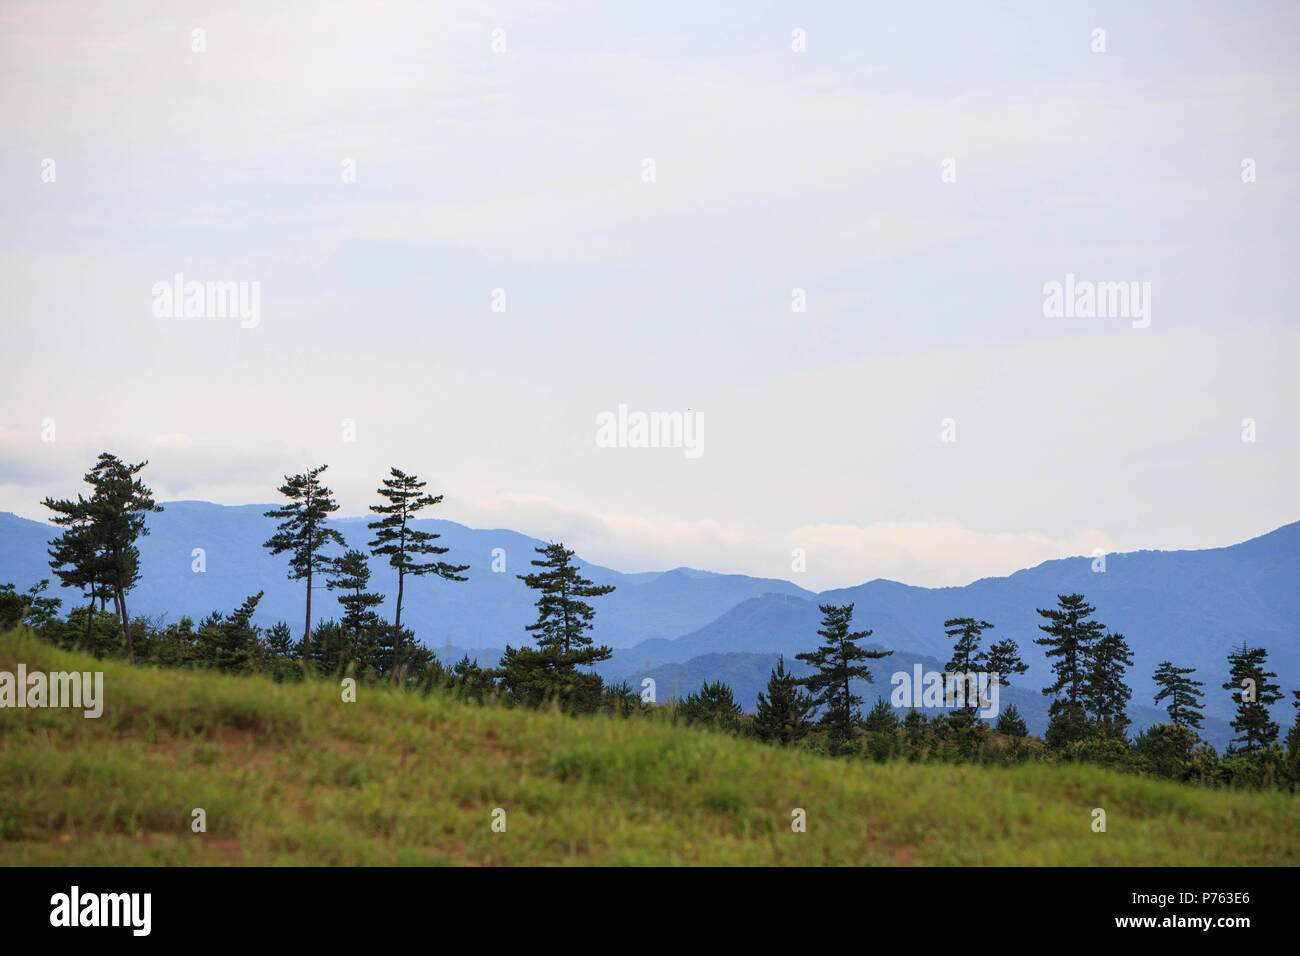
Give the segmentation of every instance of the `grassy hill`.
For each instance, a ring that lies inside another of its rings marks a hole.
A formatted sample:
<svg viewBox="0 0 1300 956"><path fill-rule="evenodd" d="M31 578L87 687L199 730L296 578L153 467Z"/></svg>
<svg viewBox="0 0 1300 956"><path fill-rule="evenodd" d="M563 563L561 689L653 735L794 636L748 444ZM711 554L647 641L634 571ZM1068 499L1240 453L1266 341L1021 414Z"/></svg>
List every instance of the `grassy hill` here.
<svg viewBox="0 0 1300 956"><path fill-rule="evenodd" d="M1082 766L995 768L834 760L649 720L583 718L459 702L362 686L356 703L344 703L336 684L277 685L267 680L137 668L59 652L24 633L0 634L0 670L104 670L105 707L99 720L73 710L0 709L0 864L1138 864L1300 864L1300 800L1283 794L1210 791ZM791 833L792 809L807 811L807 833ZM1091 832L1092 810L1106 809L1107 833ZM192 809L206 811L207 833L191 833ZM493 809L506 810L506 832L492 832Z"/></svg>

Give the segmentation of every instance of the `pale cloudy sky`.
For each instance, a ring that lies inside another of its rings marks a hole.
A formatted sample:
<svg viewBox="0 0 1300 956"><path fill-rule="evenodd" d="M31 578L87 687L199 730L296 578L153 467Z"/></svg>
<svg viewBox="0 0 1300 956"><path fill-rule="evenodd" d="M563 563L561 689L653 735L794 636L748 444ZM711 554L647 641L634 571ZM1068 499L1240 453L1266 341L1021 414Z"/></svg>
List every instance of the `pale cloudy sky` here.
<svg viewBox="0 0 1300 956"><path fill-rule="evenodd" d="M592 3L37 3L0 9L0 274L5 370L0 379L0 509L38 518L43 494L72 494L98 450L152 460L148 473L160 497L267 503L284 475L324 461L345 513L362 513L390 463L423 475L447 498L439 516L564 540L588 558L630 571L686 565L784 577L818 589L882 576L924 585L953 584L1091 550L1224 546L1300 518L1296 224L1300 211L1300 14L1293 3L1042 4L660 3L644 6ZM188 280L260 283L260 321L249 329L236 317L156 318L152 288L180 273ZM703 414L704 451L597 447L596 417L618 408ZM1083 281L1151 283L1151 318L1045 318L1043 286L1071 273ZM792 549L807 551L807 572L791 572ZM806 290L807 311L792 311L792 290Z"/></svg>

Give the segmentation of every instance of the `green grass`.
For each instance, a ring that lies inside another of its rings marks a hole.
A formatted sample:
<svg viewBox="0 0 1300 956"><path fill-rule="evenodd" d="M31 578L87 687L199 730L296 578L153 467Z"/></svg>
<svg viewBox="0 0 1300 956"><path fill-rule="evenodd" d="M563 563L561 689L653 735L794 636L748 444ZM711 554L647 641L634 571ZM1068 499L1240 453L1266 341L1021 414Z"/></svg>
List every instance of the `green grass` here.
<svg viewBox="0 0 1300 956"><path fill-rule="evenodd" d="M104 670L106 707L97 721L72 710L0 709L0 864L1005 864L1090 865L1295 864L1300 862L1300 800L1284 794L1215 791L1075 765L1030 764L1016 768L894 764L827 758L650 720L566 716L359 687L357 703L343 703L337 684L278 685L266 680L136 668L60 652L23 633L0 634L0 670ZM206 810L207 832L191 833L191 810ZM807 833L791 832L791 810L806 810ZM1092 832L1092 810L1099 807L1107 813L1107 833ZM506 832L492 832L493 809L506 810Z"/></svg>

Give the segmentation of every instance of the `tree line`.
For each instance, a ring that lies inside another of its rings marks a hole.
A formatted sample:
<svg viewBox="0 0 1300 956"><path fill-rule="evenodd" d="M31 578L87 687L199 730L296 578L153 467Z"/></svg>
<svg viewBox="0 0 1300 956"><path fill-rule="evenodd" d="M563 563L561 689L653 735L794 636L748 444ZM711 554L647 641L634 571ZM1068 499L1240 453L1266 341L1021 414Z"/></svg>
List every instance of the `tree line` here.
<svg viewBox="0 0 1300 956"><path fill-rule="evenodd" d="M557 706L572 713L668 714L672 719L752 736L769 743L884 759L1084 760L1206 782L1300 787L1300 718L1279 746L1280 729L1268 708L1283 698L1263 648L1235 647L1228 656L1228 690L1236 706L1234 738L1222 760L1201 737L1204 683L1193 678L1195 671L1164 660L1153 674L1156 704L1164 703L1169 719L1129 739L1131 690L1125 678L1134 660L1126 638L1093 619L1096 609L1080 594L1059 595L1057 607L1040 609L1042 637L1036 639L1051 666L1049 724L1041 742L1033 742L1015 706L1004 707L992 727L977 716L979 701L969 688L959 707L932 719L914 707L901 718L883 698L864 716L853 682L871 683L869 663L894 652L860 646L873 631L852 629L854 605L821 605L820 645L794 657L809 666L807 676L793 677L780 658L749 717L722 680L707 682L696 692L656 707L626 684L608 685L590 668L612 656L612 648L593 642L595 611L588 601L614 591L583 576L572 551L555 542L536 549L531 572L516 576L536 593L537 620L525 628L534 646L507 647L496 667L483 667L467 657L447 666L401 622L407 586L426 578L463 583L470 565L447 562L437 534L414 528L414 520L444 499L425 491L426 482L393 466L379 484L367 552L351 547L327 521L339 506L323 479L325 464L284 479L281 505L264 513L279 523L263 547L287 558L287 579L304 583L304 625L296 645L287 622L264 630L251 624L261 592L228 614L216 610L197 624L188 616L170 624L130 618L126 598L140 580L139 538L148 534L147 515L163 511L140 476L148 462L128 463L105 451L84 478L90 492L71 499L43 499L61 533L48 544L49 565L64 587L79 589L86 602L59 618L60 599L45 595L46 580L19 595L12 584L0 585L0 629L21 621L65 646L157 665L204 668L233 673L261 672L279 681L343 673L423 689L451 689L477 701L493 697L518 706ZM1028 670L1013 639L984 643L990 622L965 616L943 622L954 649L944 671L952 675L987 674L1002 687ZM397 586L391 623L378 614L387 596L371 590L370 556L385 559ZM338 597L339 618L312 622L312 593L319 580Z"/></svg>

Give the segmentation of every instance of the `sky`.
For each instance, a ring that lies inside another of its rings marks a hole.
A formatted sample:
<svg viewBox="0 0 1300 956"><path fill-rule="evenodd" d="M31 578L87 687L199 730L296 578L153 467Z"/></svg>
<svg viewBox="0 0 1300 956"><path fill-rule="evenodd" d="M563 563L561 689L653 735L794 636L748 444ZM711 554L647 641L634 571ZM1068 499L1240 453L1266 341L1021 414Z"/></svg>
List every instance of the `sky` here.
<svg viewBox="0 0 1300 956"><path fill-rule="evenodd" d="M0 509L40 519L42 497L74 495L98 451L151 462L144 473L160 500L271 503L284 476L324 463L343 514L363 514L391 465L419 475L445 499L431 515L563 541L590 560L631 572L685 566L786 578L818 590L884 577L924 586L960 585L1070 554L1226 546L1300 519L1296 223L1300 209L1300 9L1290 3L1036 4L670 3L115 3L40 1L0 9L0 280L5 370L0 379ZM622 406L628 416L677 413L697 426L690 447L637 447L636 432L600 435ZM247 308L202 295L186 310L184 283L236 283ZM1090 309L1078 290L1120 284L1133 298ZM1073 292L1065 314L1047 304L1053 282Z"/></svg>

